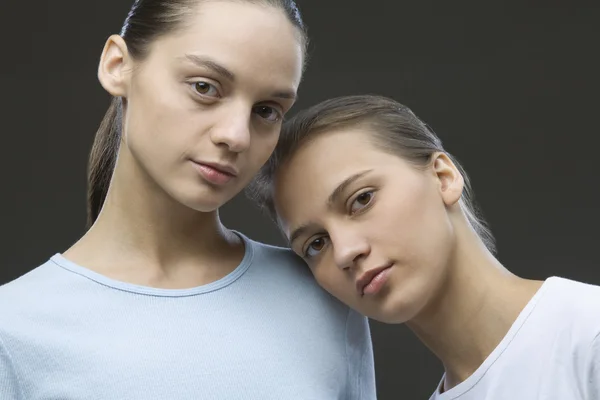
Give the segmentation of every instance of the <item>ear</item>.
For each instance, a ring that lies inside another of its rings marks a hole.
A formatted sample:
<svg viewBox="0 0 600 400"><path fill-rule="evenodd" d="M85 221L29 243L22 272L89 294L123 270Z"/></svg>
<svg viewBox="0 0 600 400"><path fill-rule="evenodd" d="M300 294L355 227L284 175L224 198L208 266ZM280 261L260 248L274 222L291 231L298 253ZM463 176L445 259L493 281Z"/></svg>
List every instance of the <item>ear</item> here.
<svg viewBox="0 0 600 400"><path fill-rule="evenodd" d="M432 167L439 184L440 193L446 206L450 206L456 204L461 198L464 186L464 178L447 154L440 152L432 155Z"/></svg>
<svg viewBox="0 0 600 400"><path fill-rule="evenodd" d="M116 97L127 97L131 67L132 60L129 56L127 46L124 40L118 35L111 35L108 39L104 47L98 69L98 77L101 84L107 92Z"/></svg>

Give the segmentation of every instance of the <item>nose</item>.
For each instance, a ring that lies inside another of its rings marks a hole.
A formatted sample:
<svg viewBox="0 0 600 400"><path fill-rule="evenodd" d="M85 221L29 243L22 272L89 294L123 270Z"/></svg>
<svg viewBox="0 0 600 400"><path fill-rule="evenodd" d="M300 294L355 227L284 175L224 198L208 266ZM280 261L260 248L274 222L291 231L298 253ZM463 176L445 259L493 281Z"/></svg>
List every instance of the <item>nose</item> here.
<svg viewBox="0 0 600 400"><path fill-rule="evenodd" d="M361 235L359 231L353 231L345 227L344 231L337 233L334 237L330 231L330 240L332 241L333 253L334 259L339 268L345 270L353 267L362 259L363 259L369 255L371 248L365 236Z"/></svg>
<svg viewBox="0 0 600 400"><path fill-rule="evenodd" d="M250 128L251 116L251 112L243 110L239 108L233 109L227 113L212 127L210 136L213 143L219 147L227 147L228 150L235 153L240 153L246 151L250 145L251 133Z"/></svg>

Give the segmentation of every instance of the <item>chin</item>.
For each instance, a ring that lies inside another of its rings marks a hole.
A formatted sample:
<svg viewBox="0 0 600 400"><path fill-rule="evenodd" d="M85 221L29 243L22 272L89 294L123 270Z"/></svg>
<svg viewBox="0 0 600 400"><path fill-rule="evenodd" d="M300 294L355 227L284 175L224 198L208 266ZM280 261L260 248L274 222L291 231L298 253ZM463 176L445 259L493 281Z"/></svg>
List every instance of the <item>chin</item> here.
<svg viewBox="0 0 600 400"><path fill-rule="evenodd" d="M214 198L194 199L190 199L190 201L183 202L184 205L195 211L203 213L209 213L217 211L221 207L230 199L228 198L225 200L216 196Z"/></svg>
<svg viewBox="0 0 600 400"><path fill-rule="evenodd" d="M234 196L228 196L224 193L205 193L187 193L174 196L173 197L175 201L195 211L203 213L210 213L217 210Z"/></svg>
<svg viewBox="0 0 600 400"><path fill-rule="evenodd" d="M378 303L376 310L372 309L368 313L364 313L376 321L388 324L403 324L413 319L419 312L420 308L415 300L413 299L406 298L396 291L396 296L389 296Z"/></svg>
<svg viewBox="0 0 600 400"><path fill-rule="evenodd" d="M390 313L385 312L373 313L369 317L379 322L387 324L403 324L411 320L411 318L401 311L399 312L388 312Z"/></svg>

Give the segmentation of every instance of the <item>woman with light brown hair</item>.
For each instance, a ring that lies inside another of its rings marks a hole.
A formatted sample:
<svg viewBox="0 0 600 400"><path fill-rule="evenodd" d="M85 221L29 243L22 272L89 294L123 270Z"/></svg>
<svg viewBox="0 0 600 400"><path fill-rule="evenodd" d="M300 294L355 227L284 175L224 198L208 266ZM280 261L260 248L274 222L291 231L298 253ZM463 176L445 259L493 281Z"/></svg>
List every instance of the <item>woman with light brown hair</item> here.
<svg viewBox="0 0 600 400"><path fill-rule="evenodd" d="M443 147L439 138L408 108L391 99L375 96L351 96L329 100L300 112L285 124L276 150L255 181L250 194L274 216L296 254L304 259L317 281L334 296L365 315L385 323L406 323L418 337L443 363L445 374L431 399L492 400L600 400L600 287L557 277L536 281L518 277L502 265L495 256L493 236L475 206L468 178L462 167Z"/></svg>

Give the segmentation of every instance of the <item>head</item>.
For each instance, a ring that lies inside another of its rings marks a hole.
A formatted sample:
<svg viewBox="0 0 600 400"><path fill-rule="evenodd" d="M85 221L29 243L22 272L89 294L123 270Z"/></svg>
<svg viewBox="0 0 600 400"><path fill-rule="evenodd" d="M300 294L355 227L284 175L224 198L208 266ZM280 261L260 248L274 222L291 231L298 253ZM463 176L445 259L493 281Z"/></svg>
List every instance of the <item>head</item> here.
<svg viewBox="0 0 600 400"><path fill-rule="evenodd" d="M119 35L113 35L108 39L102 54L98 74L101 84L113 97L112 103L96 135L89 162L88 179L88 224L95 222L105 200L115 170L127 169L125 176L145 179L150 187L197 211L210 213L240 192L269 157L279 137L282 117L293 106L304 67L307 42L306 32L298 10L293 0L136 0Z"/></svg>
<svg viewBox="0 0 600 400"><path fill-rule="evenodd" d="M319 283L337 298L366 315L383 322L400 323L413 319L431 303L447 275L460 235L469 235L486 251L494 251L493 237L475 209L467 176L455 159L445 151L439 138L406 107L390 99L376 96L349 96L326 101L296 115L286 123L274 154L263 168L250 188L250 195L274 217L296 253L304 258Z"/></svg>

